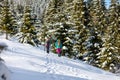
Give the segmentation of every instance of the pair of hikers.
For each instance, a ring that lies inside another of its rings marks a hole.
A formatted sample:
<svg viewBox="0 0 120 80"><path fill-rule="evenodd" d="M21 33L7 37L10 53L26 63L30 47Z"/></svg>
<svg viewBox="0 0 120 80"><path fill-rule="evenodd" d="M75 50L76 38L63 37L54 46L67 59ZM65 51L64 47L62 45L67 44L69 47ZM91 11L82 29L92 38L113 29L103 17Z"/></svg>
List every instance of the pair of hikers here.
<svg viewBox="0 0 120 80"><path fill-rule="evenodd" d="M62 49L61 51L62 47L62 43L60 39L59 39L57 40L56 40L55 44L55 48L58 55L59 56L61 56L61 53ZM51 37L47 38L46 43L46 52L49 53L50 49L50 43L51 45L50 41L51 43L51 38L49 38Z"/></svg>

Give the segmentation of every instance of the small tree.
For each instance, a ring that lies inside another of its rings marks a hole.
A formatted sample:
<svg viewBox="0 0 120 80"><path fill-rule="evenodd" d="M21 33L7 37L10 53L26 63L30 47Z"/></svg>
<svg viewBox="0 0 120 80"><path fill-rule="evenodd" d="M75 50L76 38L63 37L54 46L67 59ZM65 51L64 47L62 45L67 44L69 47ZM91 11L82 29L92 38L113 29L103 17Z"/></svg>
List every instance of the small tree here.
<svg viewBox="0 0 120 80"><path fill-rule="evenodd" d="M27 43L33 45L33 46L37 46L38 44L37 34L36 36L37 33L35 27L33 25L33 21L31 19L31 13L30 6L27 6L26 5L24 14L23 19L23 24L20 30L20 31L22 34L20 38L19 42L23 43Z"/></svg>

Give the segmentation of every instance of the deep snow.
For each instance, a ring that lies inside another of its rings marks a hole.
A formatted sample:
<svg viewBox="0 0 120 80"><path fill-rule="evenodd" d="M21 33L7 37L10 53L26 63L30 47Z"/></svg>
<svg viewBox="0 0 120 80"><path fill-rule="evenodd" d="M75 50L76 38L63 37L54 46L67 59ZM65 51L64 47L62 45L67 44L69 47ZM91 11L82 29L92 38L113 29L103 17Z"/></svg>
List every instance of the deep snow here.
<svg viewBox="0 0 120 80"><path fill-rule="evenodd" d="M4 50L1 55L1 57L5 60L5 64L7 65L9 70L11 74L11 80L120 80L120 77L116 76L116 75L109 72L104 71L95 67L94 67L82 62L83 61L73 60L68 58L61 56L63 57L58 57L57 55L52 53L48 54L44 51L44 47L41 46L38 48L32 46L27 44L22 44L17 42L9 41L4 39L0 39L0 42L3 42L7 44L8 46L7 50Z"/></svg>

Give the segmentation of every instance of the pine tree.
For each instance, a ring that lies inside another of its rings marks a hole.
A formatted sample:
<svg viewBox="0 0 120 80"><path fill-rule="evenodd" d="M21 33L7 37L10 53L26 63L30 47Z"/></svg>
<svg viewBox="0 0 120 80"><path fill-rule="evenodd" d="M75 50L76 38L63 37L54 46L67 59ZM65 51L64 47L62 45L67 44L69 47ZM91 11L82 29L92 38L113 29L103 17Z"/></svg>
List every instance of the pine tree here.
<svg viewBox="0 0 120 80"><path fill-rule="evenodd" d="M41 43L41 44L45 44L45 39L49 33L48 32L49 28L50 30L53 28L50 28L50 23L51 25L50 21L54 20L52 19L54 14L55 14L54 4L55 2L53 0L49 2L48 7L46 7L43 13L41 21L42 23L41 29L40 27L39 32L38 36L39 34L39 39Z"/></svg>
<svg viewBox="0 0 120 80"><path fill-rule="evenodd" d="M73 2L73 0L64 0L64 5L63 3L64 8L63 13L65 15L65 19L64 23L65 21L64 26L65 27L67 31L66 32L66 36L64 40L64 46L63 51L64 55L70 57L71 58L75 56L73 52L73 43L74 45L73 40L74 35L72 27L73 25L70 19L71 15L72 8Z"/></svg>
<svg viewBox="0 0 120 80"><path fill-rule="evenodd" d="M5 32L6 34L6 39L8 39L8 34L15 34L17 31L17 25L14 15L11 11L10 9L8 0L5 0L3 3L2 11L1 15L1 19L0 26L1 30Z"/></svg>
<svg viewBox="0 0 120 80"><path fill-rule="evenodd" d="M116 45L118 48L118 52L120 52L120 28L118 28L118 36L117 38L118 42L117 40L118 44L117 42ZM120 26L120 12L119 14L120 10L120 0L119 3L117 6L118 11L117 9L118 14L118 18L117 25ZM120 53L119 54L120 56Z"/></svg>
<svg viewBox="0 0 120 80"><path fill-rule="evenodd" d="M88 25L86 17L87 18L88 17L87 13L88 14L86 5L84 1L82 0L73 0L73 5L72 9L71 18L70 18L73 24L74 25L72 29L74 30L74 41L73 52L74 52L76 56L77 54L79 58L83 55L84 51L85 51L83 43L84 43L87 38L87 23Z"/></svg>
<svg viewBox="0 0 120 80"><path fill-rule="evenodd" d="M119 60L120 52L119 50L120 46L119 48L120 40L120 36L119 29L120 23L119 25L120 21L120 12L119 14L120 9L116 6L118 6L117 1L118 0L111 0L111 3L109 11L109 17L108 15L109 19L109 24L107 29L106 32L105 40L103 46L102 51L99 53L100 57L99 56L100 60L100 64L99 67L106 70L110 71L115 72L116 68L116 67L120 62L120 58Z"/></svg>
<svg viewBox="0 0 120 80"><path fill-rule="evenodd" d="M93 32L89 33L92 35L86 40L85 45L86 47L85 48L86 50L83 56L85 62L86 62L94 66L97 66L98 67L99 62L97 61L99 61L98 57L100 56L96 55L100 52L100 48L102 47L102 41L100 37L99 37L97 33Z"/></svg>
<svg viewBox="0 0 120 80"><path fill-rule="evenodd" d="M34 46L38 46L38 42L39 42L37 38L37 33L35 27L32 25L34 24L32 20L31 19L31 11L30 6L26 5L24 14L23 19L23 24L20 30L20 31L22 34L20 38L19 42L23 43L27 43L33 45Z"/></svg>
<svg viewBox="0 0 120 80"><path fill-rule="evenodd" d="M51 26L54 21L54 15L55 15L57 11L56 12L57 7L55 5L57 4L57 0L51 0L49 3L48 7L45 9L43 17L43 23L44 27L43 25L41 31L45 32L42 34L41 33L41 37L46 38L44 37L47 36L48 32L46 31L53 29L53 27ZM41 38L41 39L42 39L43 38Z"/></svg>
<svg viewBox="0 0 120 80"><path fill-rule="evenodd" d="M86 42L85 43L86 48L85 48L86 50L84 56L84 60L90 64L98 67L98 65L100 62L99 63L98 53L100 52L100 48L101 48L103 43L102 38L105 38L103 37L105 32L105 31L107 27L107 21L106 21L107 19L105 14L106 8L105 10L104 0L95 0L91 1L93 0L88 0L88 8L90 13L90 17L89 28L88 26L89 30L89 34L88 34L89 36Z"/></svg>
<svg viewBox="0 0 120 80"><path fill-rule="evenodd" d="M51 0L49 3L47 8L45 9L43 17L43 23L44 27L43 25L40 31L44 32L40 34L41 36L41 38L40 38L43 43L45 43L45 37L49 35L47 34L52 35L51 33L48 33L48 31L53 29L53 24L55 20L54 21L54 17L57 12L57 0ZM52 47L52 51L56 52L55 51L54 48L55 50L54 45L54 43L51 44L53 44ZM53 36L52 36L53 38L55 37ZM54 38L54 40L55 40L55 39Z"/></svg>
<svg viewBox="0 0 120 80"><path fill-rule="evenodd" d="M101 36L103 36L107 26L107 22L106 13L105 0L91 0L93 1L89 0L87 1L89 1L88 4L89 2L88 8L90 12L91 18L92 23L91 21L92 26L94 26L94 28L95 32L96 32Z"/></svg>

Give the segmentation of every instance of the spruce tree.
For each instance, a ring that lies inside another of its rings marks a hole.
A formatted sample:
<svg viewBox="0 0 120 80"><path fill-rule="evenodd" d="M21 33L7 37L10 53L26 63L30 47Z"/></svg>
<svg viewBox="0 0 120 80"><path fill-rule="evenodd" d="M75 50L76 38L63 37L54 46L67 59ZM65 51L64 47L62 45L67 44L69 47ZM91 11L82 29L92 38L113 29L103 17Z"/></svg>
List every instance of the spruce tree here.
<svg viewBox="0 0 120 80"><path fill-rule="evenodd" d="M6 39L8 39L8 34L11 34L9 35L17 33L17 25L14 15L11 11L10 6L9 8L10 4L9 6L9 2L10 1L6 0L3 2L3 5L1 15L0 27L3 32L5 32L6 36Z"/></svg>
<svg viewBox="0 0 120 80"><path fill-rule="evenodd" d="M23 24L21 28L20 29L21 34L22 34L20 38L19 42L23 43L27 43L33 45L34 46L38 46L38 42L40 41L38 41L36 29L33 24L35 23L31 20L31 9L29 5L26 5L25 10L23 17Z"/></svg>
<svg viewBox="0 0 120 80"><path fill-rule="evenodd" d="M48 31L49 30L53 29L52 28L52 26L50 26L52 21L53 21L54 14L56 13L55 6L54 8L55 2L54 0L51 0L48 5L48 7L46 7L43 13L42 20L42 25L39 31L39 38L41 43L44 44L45 44L45 39L48 34L49 34ZM50 35L51 35L51 34L50 33Z"/></svg>
<svg viewBox="0 0 120 80"><path fill-rule="evenodd" d="M74 26L73 25L74 35L74 40L73 51L75 54L76 56L77 54L80 59L83 54L85 50L84 47L83 43L84 43L87 38L87 21L86 17L87 17L89 16L85 14L88 14L86 5L84 1L82 0L73 0L73 7L72 8L71 19Z"/></svg>
<svg viewBox="0 0 120 80"><path fill-rule="evenodd" d="M116 6L118 6L117 2L119 1L115 0L111 0L111 3L109 11L109 17L108 15L109 19L109 23L108 27L106 31L105 39L102 50L99 54L100 63L99 67L106 70L110 71L115 72L116 68L116 67L120 62L120 58L119 60L120 52L119 50L120 46L119 48L120 40L120 36L119 29L120 23L119 25L120 21L120 12L119 14L120 9Z"/></svg>
<svg viewBox="0 0 120 80"><path fill-rule="evenodd" d="M99 34L97 35L103 36L105 31L107 27L108 21L107 23L106 12L107 12L106 9L105 4L105 0L88 0L88 8L90 12L91 18L92 23L91 21L92 26L94 26L95 33L96 32Z"/></svg>
<svg viewBox="0 0 120 80"><path fill-rule="evenodd" d="M67 33L64 44L64 48L63 53L66 54L64 55L69 57L72 58L76 58L76 55L73 51L74 40L74 36L73 23L71 19L72 15L72 10L73 12L72 8L73 10L72 6L73 8L73 0L65 0L64 5L64 14L66 18L65 23L67 23L63 25L69 28L67 30L69 31L66 31Z"/></svg>
<svg viewBox="0 0 120 80"><path fill-rule="evenodd" d="M105 30L107 26L106 23L107 23L106 18L107 20L105 13L105 9L104 0L92 0L94 1L88 0L88 7L90 14L90 20L88 30L89 28L88 34L89 36L86 42L85 43L85 47L86 45L85 49L86 49L84 56L84 60L90 64L95 66L99 66L97 65L101 62L99 62L98 53L99 53L103 43L102 38L104 38L103 35L104 37Z"/></svg>
<svg viewBox="0 0 120 80"><path fill-rule="evenodd" d="M93 32L90 33L91 35L86 41L84 45L86 46L85 49L86 50L83 56L84 59L83 60L88 63L94 66L97 66L97 68L99 63L98 60L99 62L98 56L99 58L98 54L100 51L101 46L102 48L102 41L100 37L99 37L97 33Z"/></svg>

